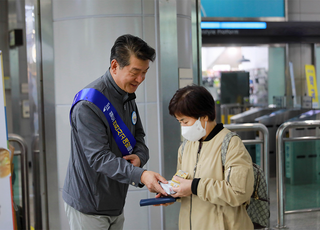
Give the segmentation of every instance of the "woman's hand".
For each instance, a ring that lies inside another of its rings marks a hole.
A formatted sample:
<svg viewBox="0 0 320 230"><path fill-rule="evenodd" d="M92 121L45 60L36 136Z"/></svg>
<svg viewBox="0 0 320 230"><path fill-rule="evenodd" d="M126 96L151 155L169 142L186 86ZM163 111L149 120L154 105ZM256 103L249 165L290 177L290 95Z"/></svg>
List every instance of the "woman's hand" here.
<svg viewBox="0 0 320 230"><path fill-rule="evenodd" d="M180 197L186 197L191 195L192 193L191 187L192 183L192 180L188 179L184 179L176 176L174 176L173 180L180 182L180 184L178 188L173 187L173 191L177 192L171 196L175 198Z"/></svg>
<svg viewBox="0 0 320 230"><path fill-rule="evenodd" d="M174 202L170 202L172 203L158 204L152 205L155 206L168 206L174 204ZM155 198L166 197L164 196L160 193L156 195Z"/></svg>

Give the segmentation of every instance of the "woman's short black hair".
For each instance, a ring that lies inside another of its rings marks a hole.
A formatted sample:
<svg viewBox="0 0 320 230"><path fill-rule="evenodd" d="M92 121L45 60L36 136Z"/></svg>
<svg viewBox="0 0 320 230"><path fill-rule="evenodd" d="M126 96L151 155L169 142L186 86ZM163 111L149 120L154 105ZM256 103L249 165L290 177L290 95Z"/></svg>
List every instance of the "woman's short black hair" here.
<svg viewBox="0 0 320 230"><path fill-rule="evenodd" d="M199 117L208 116L210 122L215 120L215 102L210 92L206 88L202 86L193 85L189 85L183 88L178 89L170 101L169 106L169 111L170 115L174 116L178 115L182 115L198 119Z"/></svg>
<svg viewBox="0 0 320 230"><path fill-rule="evenodd" d="M121 68L130 65L130 59L131 55L133 55L137 58L141 60L149 60L153 62L155 59L155 50L151 47L144 41L140 38L129 34L125 34L117 38L111 50L110 60L110 64L114 58L119 64Z"/></svg>

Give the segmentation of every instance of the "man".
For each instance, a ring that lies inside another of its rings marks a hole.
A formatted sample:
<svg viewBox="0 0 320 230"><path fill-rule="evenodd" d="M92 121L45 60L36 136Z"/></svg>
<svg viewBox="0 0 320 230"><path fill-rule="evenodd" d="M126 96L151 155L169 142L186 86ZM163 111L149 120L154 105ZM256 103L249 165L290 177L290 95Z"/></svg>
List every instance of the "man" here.
<svg viewBox="0 0 320 230"><path fill-rule="evenodd" d="M105 113L105 107L101 110L97 105L89 100L87 95L81 100L74 104L70 113L71 133L71 153L62 196L65 202L65 208L71 229L122 229L124 221L123 209L129 184L139 188L146 185L149 191L167 195L158 182L168 183L160 174L142 168L149 159L149 152L144 140L145 135L135 101L135 92L144 79L149 67L149 62L155 60L155 50L147 45L142 39L131 35L123 35L116 40L111 50L110 63L110 68L105 74L88 85L84 90L93 89L101 93L103 97L108 99L114 109L110 114L118 113L124 124L132 135L136 142L133 148L132 154L123 154L120 144L113 135L114 127L124 129L119 120L115 119L118 125L110 124ZM75 100L79 97L77 93ZM110 107L108 103L107 110Z"/></svg>

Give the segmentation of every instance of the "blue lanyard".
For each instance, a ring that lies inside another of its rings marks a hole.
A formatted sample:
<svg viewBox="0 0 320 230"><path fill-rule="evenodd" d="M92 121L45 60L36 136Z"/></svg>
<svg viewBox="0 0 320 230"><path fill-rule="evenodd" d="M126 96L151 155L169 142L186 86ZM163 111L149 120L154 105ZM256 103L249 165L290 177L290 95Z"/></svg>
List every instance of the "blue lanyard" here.
<svg viewBox="0 0 320 230"><path fill-rule="evenodd" d="M136 143L136 141L134 137L128 128L122 120L118 114L116 110L107 98L99 91L95 89L91 88L86 88L76 93L70 112L70 124L71 122L71 115L74 105L78 102L82 100L90 101L96 105L103 113L107 119L112 132L112 134L119 148L123 155L127 155L131 154Z"/></svg>

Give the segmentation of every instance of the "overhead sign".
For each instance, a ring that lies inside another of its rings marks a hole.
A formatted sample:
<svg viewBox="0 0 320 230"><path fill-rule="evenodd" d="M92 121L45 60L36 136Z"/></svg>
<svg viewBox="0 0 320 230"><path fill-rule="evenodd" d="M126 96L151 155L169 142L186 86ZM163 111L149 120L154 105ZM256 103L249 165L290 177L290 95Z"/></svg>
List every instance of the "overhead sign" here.
<svg viewBox="0 0 320 230"><path fill-rule="evenodd" d="M316 76L315 69L313 65L305 65L305 69L307 84L308 92L308 96L312 97L312 100L313 108L319 108L319 105L317 87Z"/></svg>
<svg viewBox="0 0 320 230"><path fill-rule="evenodd" d="M229 22L206 21L202 21L201 24L201 29L266 29L267 27L267 23L265 22L233 22L229 21Z"/></svg>
<svg viewBox="0 0 320 230"><path fill-rule="evenodd" d="M253 22L225 21L214 21L203 18L201 23L202 37L202 44L229 44L242 43L240 44L254 43L259 44L297 42L318 43L320 39L320 22L294 22L290 21L286 22Z"/></svg>
<svg viewBox="0 0 320 230"><path fill-rule="evenodd" d="M14 212L12 200L12 193L11 172L11 154L9 150L7 134L6 115L5 91L4 88L4 80L2 56L2 52L0 50L0 189L1 193L0 198L0 229L4 229L9 230L14 229Z"/></svg>

